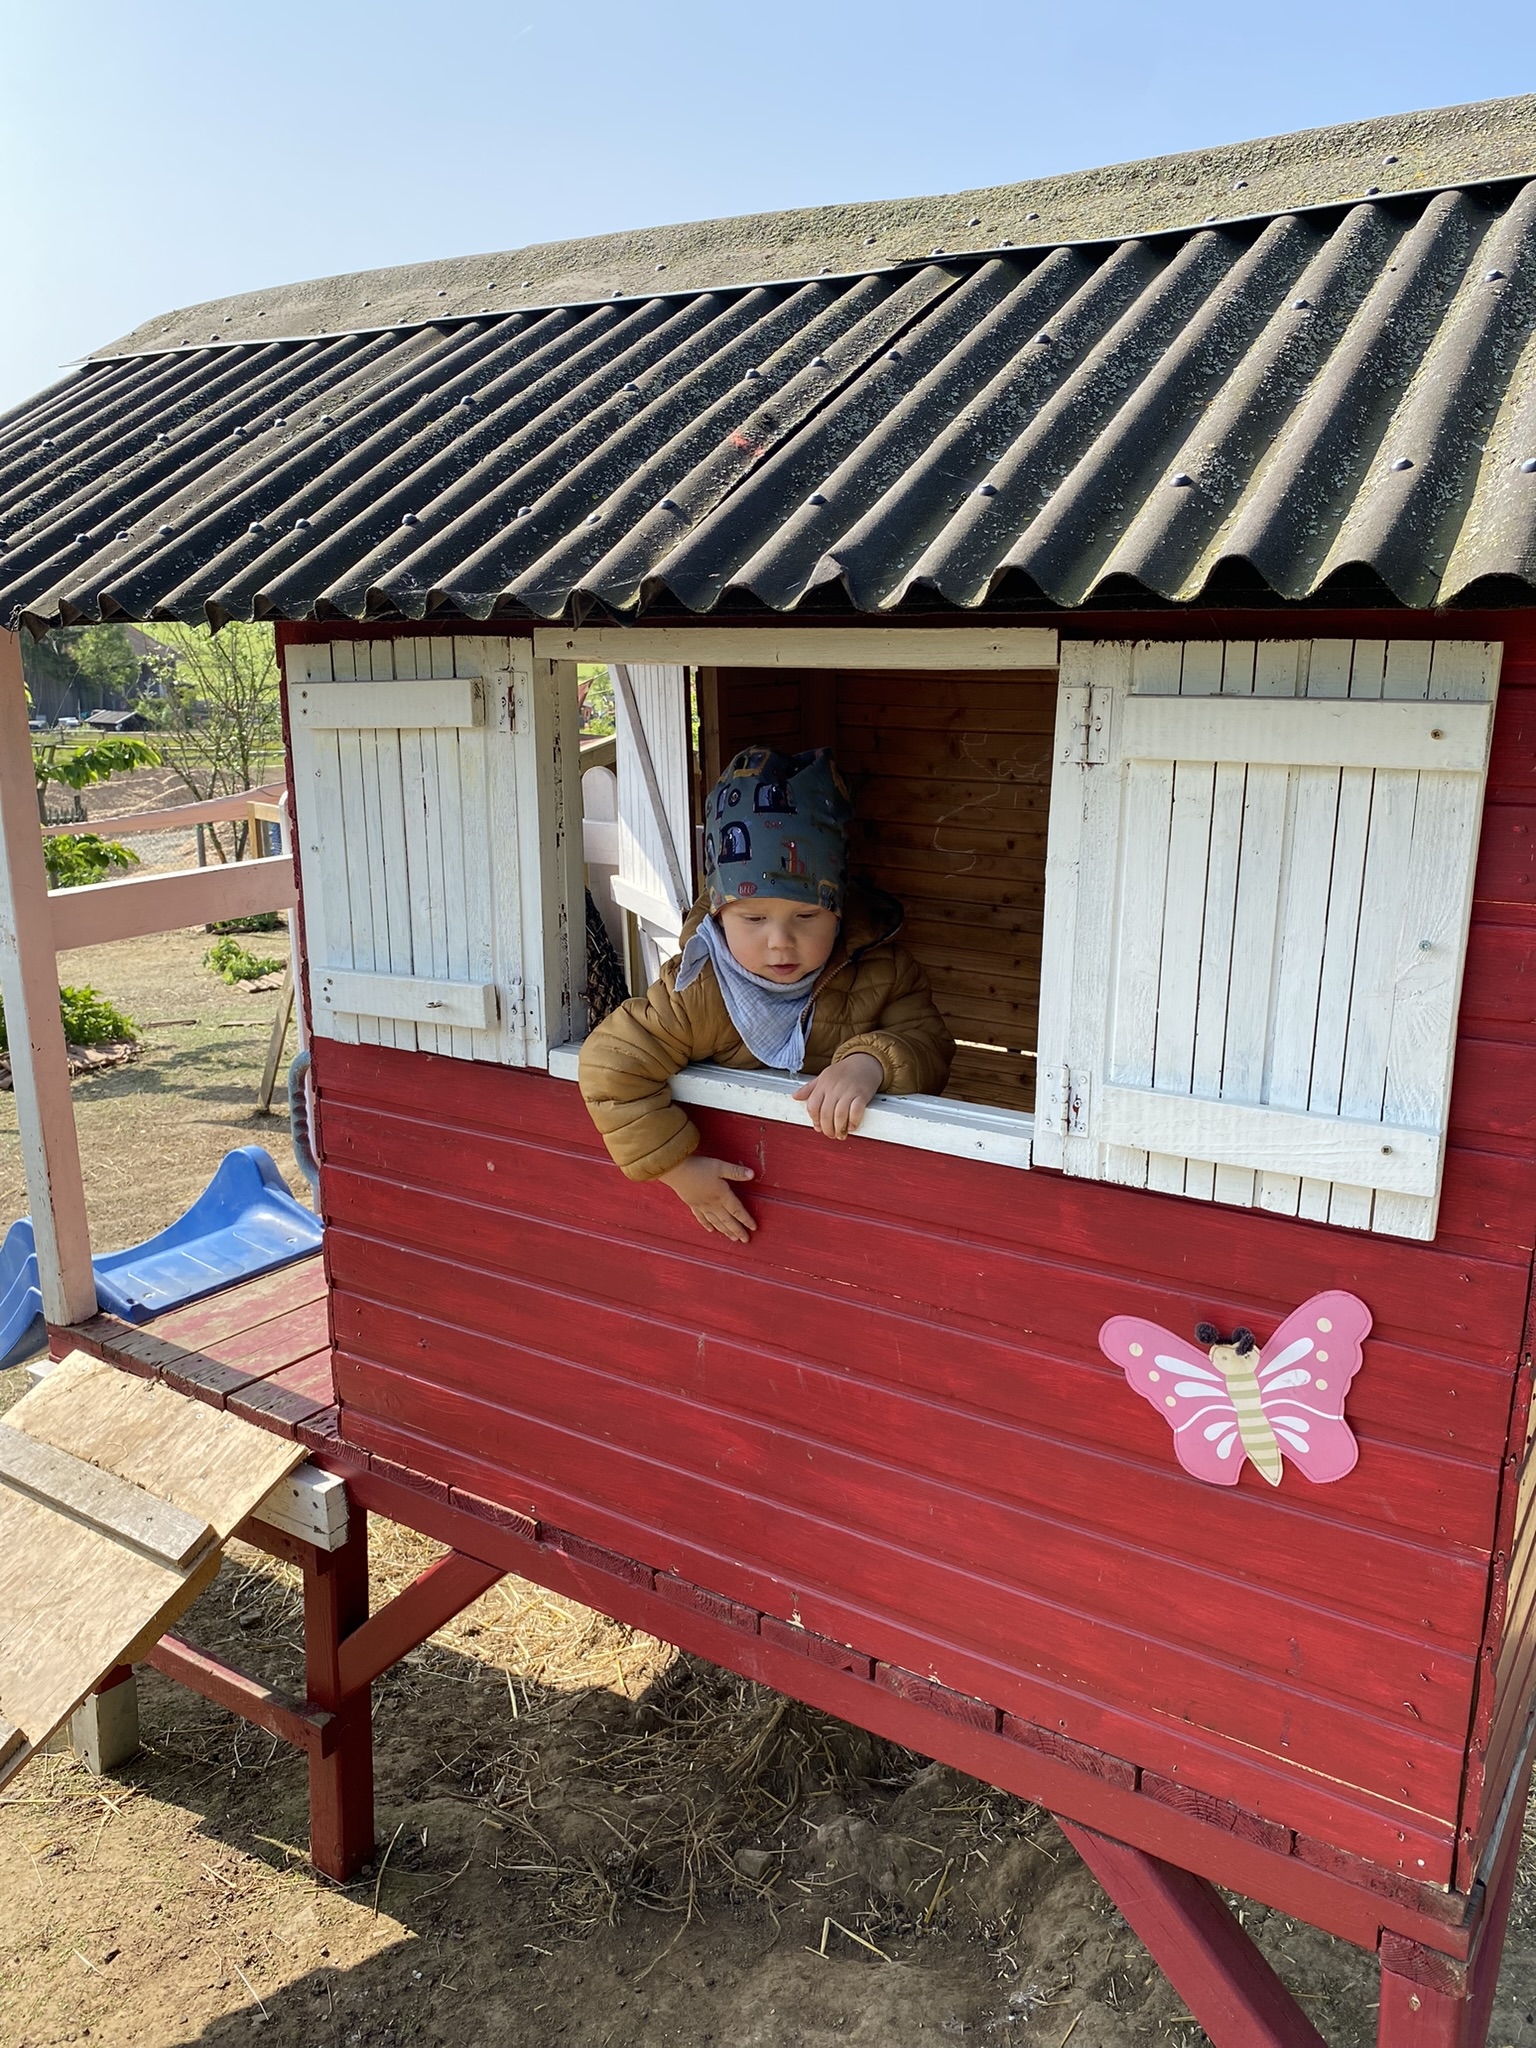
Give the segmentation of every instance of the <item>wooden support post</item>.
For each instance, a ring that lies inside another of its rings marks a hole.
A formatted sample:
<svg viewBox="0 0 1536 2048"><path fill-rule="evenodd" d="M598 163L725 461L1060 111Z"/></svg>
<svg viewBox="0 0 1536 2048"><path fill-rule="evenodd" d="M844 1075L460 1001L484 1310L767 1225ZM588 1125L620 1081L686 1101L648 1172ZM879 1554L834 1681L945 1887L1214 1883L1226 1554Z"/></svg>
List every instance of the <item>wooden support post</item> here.
<svg viewBox="0 0 1536 2048"><path fill-rule="evenodd" d="M44 1317L54 1326L82 1322L96 1313L97 1301L65 1043L59 1008L57 961L40 832L20 644L17 634L0 630L0 992L4 1002L24 1172L33 1225Z"/></svg>
<svg viewBox="0 0 1536 2048"><path fill-rule="evenodd" d="M1324 2041L1210 1883L1187 1870L1057 1816L1066 1835L1217 2048L1326 2048Z"/></svg>
<svg viewBox="0 0 1536 2048"><path fill-rule="evenodd" d="M1527 1780L1509 1804L1500 1833L1489 1885L1469 1958L1463 1963L1436 1953L1394 1933L1383 1932L1379 1949L1380 1985L1377 2048L1482 2048L1487 2039L1516 1878L1529 1788Z"/></svg>
<svg viewBox="0 0 1536 2048"><path fill-rule="evenodd" d="M295 991L291 959L285 970L257 1097L258 1108L263 1113L270 1113L282 1055L295 1004Z"/></svg>
<svg viewBox="0 0 1536 2048"><path fill-rule="evenodd" d="M311 1550L304 1563L306 1690L310 1704L333 1714L330 1754L309 1758L311 1861L317 1869L339 1881L347 1881L371 1856L374 1846L373 1769L370 1689L366 1684L347 1693L343 1687L341 1661L342 1641L368 1619L367 1514L354 1503L346 1542L336 1551Z"/></svg>

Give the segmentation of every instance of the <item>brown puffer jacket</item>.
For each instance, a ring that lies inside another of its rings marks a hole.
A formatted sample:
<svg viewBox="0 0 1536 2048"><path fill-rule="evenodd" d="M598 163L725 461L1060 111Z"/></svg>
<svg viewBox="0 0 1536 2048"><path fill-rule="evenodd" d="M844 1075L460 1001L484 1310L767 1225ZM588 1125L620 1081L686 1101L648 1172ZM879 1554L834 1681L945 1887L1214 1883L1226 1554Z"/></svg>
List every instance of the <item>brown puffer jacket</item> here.
<svg viewBox="0 0 1536 2048"><path fill-rule="evenodd" d="M711 964L680 994L674 988L679 961L673 959L645 995L628 1000L595 1028L582 1046L579 1074L583 1097L613 1159L631 1179L648 1180L667 1172L698 1148L700 1135L683 1108L671 1099L670 1078L690 1063L711 1062L738 1069L761 1068L731 1022ZM946 1083L955 1045L935 1005L924 971L908 952L891 942L903 919L900 907L891 898L853 887L838 942L817 985L803 1071L813 1075L854 1052L873 1054L884 1068L884 1093L939 1093ZM684 925L683 944L708 912L701 898Z"/></svg>

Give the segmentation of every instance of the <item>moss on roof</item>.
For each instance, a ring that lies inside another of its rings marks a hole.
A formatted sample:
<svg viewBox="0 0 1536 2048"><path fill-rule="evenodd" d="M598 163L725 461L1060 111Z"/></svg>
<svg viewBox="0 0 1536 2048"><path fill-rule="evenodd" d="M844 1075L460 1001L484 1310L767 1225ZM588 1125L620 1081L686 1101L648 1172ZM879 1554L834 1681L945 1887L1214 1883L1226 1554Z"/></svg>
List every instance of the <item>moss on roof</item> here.
<svg viewBox="0 0 1536 2048"><path fill-rule="evenodd" d="M213 301L160 316L96 352L93 359L206 343L355 332L496 310L548 307L628 295L709 289L882 267L932 255L1135 236L1358 199L1369 194L1417 191L1536 172L1536 94L1370 120L939 197L852 203L657 227L313 280Z"/></svg>

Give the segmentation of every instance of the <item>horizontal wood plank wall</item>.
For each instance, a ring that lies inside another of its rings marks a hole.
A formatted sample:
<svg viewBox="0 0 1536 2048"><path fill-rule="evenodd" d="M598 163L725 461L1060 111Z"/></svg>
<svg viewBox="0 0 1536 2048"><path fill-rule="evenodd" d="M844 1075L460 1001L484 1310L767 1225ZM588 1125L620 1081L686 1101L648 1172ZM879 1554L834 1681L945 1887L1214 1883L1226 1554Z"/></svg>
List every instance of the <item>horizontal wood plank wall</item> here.
<svg viewBox="0 0 1536 2048"><path fill-rule="evenodd" d="M1028 1112L1033 1109L1046 828L1057 683L1055 670L1021 673L719 669L711 672L720 760L754 742L786 748L831 745L854 796L856 815L850 850L854 867L902 902L907 914L902 939L928 971L940 1009L960 1045L947 1092L960 1098Z"/></svg>
<svg viewBox="0 0 1536 2048"><path fill-rule="evenodd" d="M624 1184L600 1151L573 1087L530 1074L328 1041L315 1046L343 1433L368 1449L898 1665L1392 1871L1446 1883L1484 1840L1513 1760L1536 1656L1536 1509L1519 1382L1536 1210L1536 665L1511 620L1464 997L1440 1233L1431 1247L1215 1205L1196 1220L1178 1198L928 1156L829 1146L808 1131L700 1112L709 1148L751 1160L760 1230L748 1253L714 1248L666 1191ZM1351 1287L1371 1305L1376 1327L1349 1403L1362 1461L1339 1486L1205 1488L1179 1472L1161 1424L1096 1350L1098 1323L1116 1310L1269 1329L1312 1290ZM722 755L747 737L810 744L797 697L795 731L720 732Z"/></svg>

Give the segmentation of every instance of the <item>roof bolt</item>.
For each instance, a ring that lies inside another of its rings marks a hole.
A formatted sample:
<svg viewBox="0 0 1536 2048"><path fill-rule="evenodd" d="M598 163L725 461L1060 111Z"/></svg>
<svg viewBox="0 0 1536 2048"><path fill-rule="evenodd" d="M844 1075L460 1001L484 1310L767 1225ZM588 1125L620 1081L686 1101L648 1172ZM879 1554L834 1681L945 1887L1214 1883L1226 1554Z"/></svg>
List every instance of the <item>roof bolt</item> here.
<svg viewBox="0 0 1536 2048"><path fill-rule="evenodd" d="M1506 273L1497 268L1490 268L1484 275L1484 282L1494 282L1503 279Z"/></svg>
<svg viewBox="0 0 1536 2048"><path fill-rule="evenodd" d="M865 246L872 246L877 242L877 235L870 234L865 236L864 241Z"/></svg>
<svg viewBox="0 0 1536 2048"><path fill-rule="evenodd" d="M164 433L156 434L155 441L155 445L168 445L169 440L169 436ZM45 443L44 446L51 446L51 443Z"/></svg>
<svg viewBox="0 0 1536 2048"><path fill-rule="evenodd" d="M1387 153L1382 157L1381 162L1385 165L1391 165L1398 162L1400 157L1395 153Z"/></svg>
<svg viewBox="0 0 1536 2048"><path fill-rule="evenodd" d="M931 252L931 256L936 257L942 256L947 252L941 247L936 247Z"/></svg>
<svg viewBox="0 0 1536 2048"><path fill-rule="evenodd" d="M1393 460L1390 465L1391 471L1400 472L1411 470L1414 466L1413 460L1404 455Z"/></svg>
<svg viewBox="0 0 1536 2048"><path fill-rule="evenodd" d="M761 372L756 366L747 368L744 376L748 379L757 379L761 377Z"/></svg>
<svg viewBox="0 0 1536 2048"><path fill-rule="evenodd" d="M524 506L519 508L516 516L521 519L531 516L532 507Z"/></svg>
<svg viewBox="0 0 1536 2048"><path fill-rule="evenodd" d="M52 449L55 444L52 438L45 438L40 443L41 449ZM160 436L159 439L164 439L164 436Z"/></svg>
<svg viewBox="0 0 1536 2048"><path fill-rule="evenodd" d="M992 497L997 495L997 487L990 483L982 483L976 487L975 495L983 497Z"/></svg>
<svg viewBox="0 0 1536 2048"><path fill-rule="evenodd" d="M585 523L590 526L600 523L602 514L599 511L588 515Z"/></svg>
<svg viewBox="0 0 1536 2048"><path fill-rule="evenodd" d="M496 281L490 280L485 283L482 288L488 292L496 290Z"/></svg>
<svg viewBox="0 0 1536 2048"><path fill-rule="evenodd" d="M1008 238L1004 238L999 242L998 246L1002 248L1008 248L1013 246L1012 242Z"/></svg>
<svg viewBox="0 0 1536 2048"><path fill-rule="evenodd" d="M1379 194L1381 187L1374 185L1367 188L1365 196L1375 196Z"/></svg>
<svg viewBox="0 0 1536 2048"><path fill-rule="evenodd" d="M1311 310L1311 301L1304 297L1298 297L1292 303L1293 310Z"/></svg>
<svg viewBox="0 0 1536 2048"><path fill-rule="evenodd" d="M679 507L671 497L665 497L658 502L658 508L662 510L675 513L679 511Z"/></svg>
<svg viewBox="0 0 1536 2048"><path fill-rule="evenodd" d="M236 425L233 430L234 437L239 438L243 438L247 436L247 428L243 425Z"/></svg>
<svg viewBox="0 0 1536 2048"><path fill-rule="evenodd" d="M1174 473L1170 481L1171 486L1177 488L1192 488L1194 480L1190 474L1183 472Z"/></svg>
<svg viewBox="0 0 1536 2048"><path fill-rule="evenodd" d="M655 271L660 272L664 271L667 267L666 263L664 262L658 262L655 266Z"/></svg>
<svg viewBox="0 0 1536 2048"><path fill-rule="evenodd" d="M832 268L829 264L821 267L819 274L823 276L828 276L832 274Z"/></svg>
<svg viewBox="0 0 1536 2048"><path fill-rule="evenodd" d="M827 359L823 356L819 355L813 359L810 366L824 369L828 367Z"/></svg>
<svg viewBox="0 0 1536 2048"><path fill-rule="evenodd" d="M1025 217L1026 221L1038 221L1041 215L1036 211L1031 211L1026 213Z"/></svg>
<svg viewBox="0 0 1536 2048"><path fill-rule="evenodd" d="M828 501L822 493L813 493L808 498L806 502L809 507L824 507Z"/></svg>
<svg viewBox="0 0 1536 2048"><path fill-rule="evenodd" d="M413 527L419 524L419 519L417 514L413 512L408 512L402 516L401 525L408 527Z"/></svg>
<svg viewBox="0 0 1536 2048"><path fill-rule="evenodd" d="M1217 218L1215 214L1205 216L1204 224L1214 224Z"/></svg>
<svg viewBox="0 0 1536 2048"><path fill-rule="evenodd" d="M286 416L276 416L272 423L274 426L281 427L287 424Z"/></svg>
<svg viewBox="0 0 1536 2048"><path fill-rule="evenodd" d="M222 338L219 333L215 332L209 337L213 341L218 341Z"/></svg>
<svg viewBox="0 0 1536 2048"><path fill-rule="evenodd" d="M1035 338L1037 343L1050 345L1052 337L1048 331L1041 331Z"/></svg>
<svg viewBox="0 0 1536 2048"><path fill-rule="evenodd" d="M895 349L888 351L887 359L894 362L898 362L902 360L901 352Z"/></svg>
<svg viewBox="0 0 1536 2048"><path fill-rule="evenodd" d="M437 293L437 297L444 297L448 295L446 289L439 289Z"/></svg>
<svg viewBox="0 0 1536 2048"><path fill-rule="evenodd" d="M76 545L81 547L90 546L92 537L89 533L77 533L74 537Z"/></svg>
<svg viewBox="0 0 1536 2048"><path fill-rule="evenodd" d="M175 530L173 526L169 524L162 524L158 530L159 536L164 538L173 536Z"/></svg>
<svg viewBox="0 0 1536 2048"><path fill-rule="evenodd" d="M323 425L329 425L334 424L334 417L328 413L324 413L319 416L319 423Z"/></svg>
<svg viewBox="0 0 1536 2048"><path fill-rule="evenodd" d="M458 401L459 407L472 410L476 403L475 397L471 394L466 394Z"/></svg>
<svg viewBox="0 0 1536 2048"><path fill-rule="evenodd" d="M130 537L130 533L128 529L118 529L113 536L115 542L122 542L127 541Z"/></svg>
<svg viewBox="0 0 1536 2048"><path fill-rule="evenodd" d="M523 280L520 288L524 289L528 289L532 288L532 280Z"/></svg>
<svg viewBox="0 0 1536 2048"><path fill-rule="evenodd" d="M367 307L371 305L371 299L365 298L361 303L363 307Z"/></svg>
<svg viewBox="0 0 1536 2048"><path fill-rule="evenodd" d="M250 523L248 530L249 534L254 535L260 535L264 534L266 529L260 520L255 520Z"/></svg>
<svg viewBox="0 0 1536 2048"><path fill-rule="evenodd" d="M638 394L640 390L638 383L632 381L625 384L623 388L626 393Z"/></svg>
<svg viewBox="0 0 1536 2048"><path fill-rule="evenodd" d="M1240 190L1247 189L1248 185L1248 180L1239 178L1235 183L1234 190Z"/></svg>
<svg viewBox="0 0 1536 2048"><path fill-rule="evenodd" d="M1522 474L1536 474L1536 457L1524 459L1519 466Z"/></svg>
<svg viewBox="0 0 1536 2048"><path fill-rule="evenodd" d="M294 531L299 532L306 532L310 530L311 522L306 518L300 517L294 521Z"/></svg>

